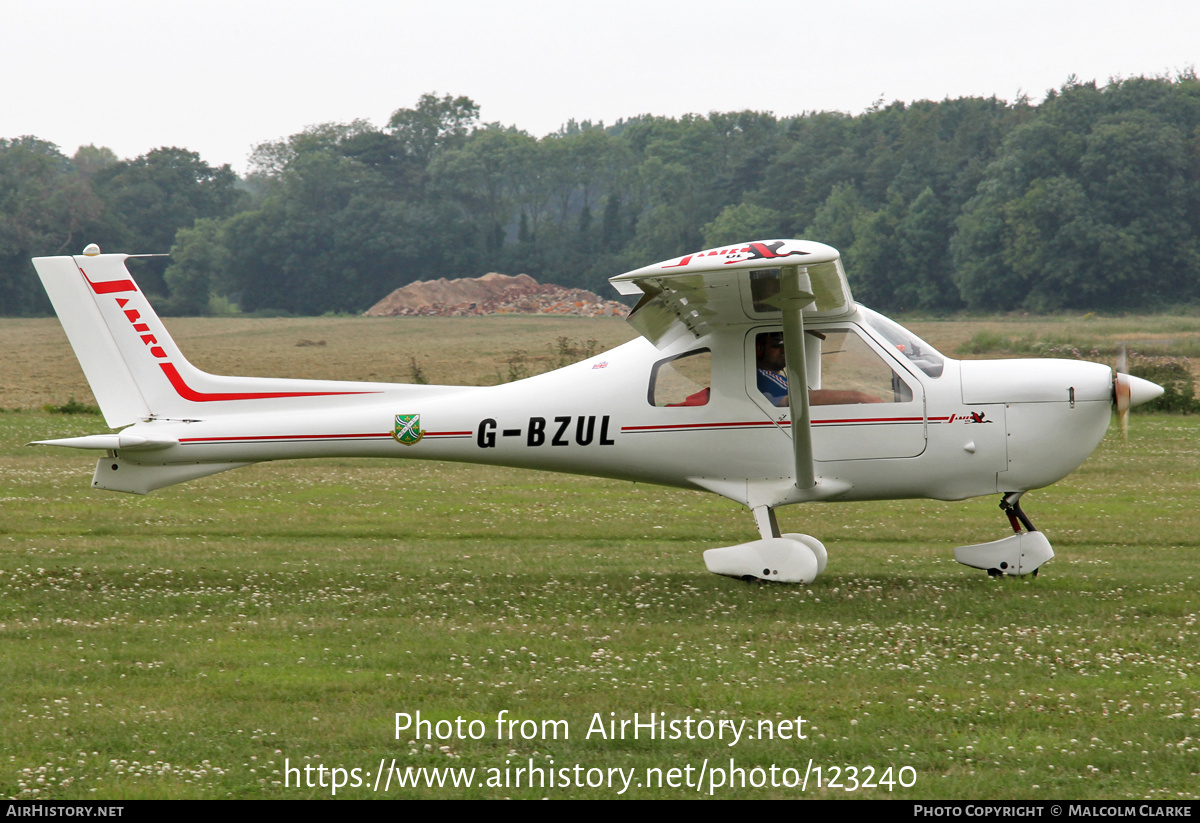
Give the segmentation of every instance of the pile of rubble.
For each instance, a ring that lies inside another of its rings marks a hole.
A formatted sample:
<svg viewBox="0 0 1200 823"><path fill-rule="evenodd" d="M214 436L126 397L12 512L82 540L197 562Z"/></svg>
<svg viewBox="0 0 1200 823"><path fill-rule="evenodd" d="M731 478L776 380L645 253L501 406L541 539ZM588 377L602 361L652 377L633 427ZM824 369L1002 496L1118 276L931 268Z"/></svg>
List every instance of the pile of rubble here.
<svg viewBox="0 0 1200 823"><path fill-rule="evenodd" d="M364 316L456 316L512 313L521 314L549 314L587 316L625 316L629 310L622 303L603 299L589 291L539 283L527 275L510 276L497 273L489 273L480 278L448 280L418 281L397 289L366 311Z"/></svg>

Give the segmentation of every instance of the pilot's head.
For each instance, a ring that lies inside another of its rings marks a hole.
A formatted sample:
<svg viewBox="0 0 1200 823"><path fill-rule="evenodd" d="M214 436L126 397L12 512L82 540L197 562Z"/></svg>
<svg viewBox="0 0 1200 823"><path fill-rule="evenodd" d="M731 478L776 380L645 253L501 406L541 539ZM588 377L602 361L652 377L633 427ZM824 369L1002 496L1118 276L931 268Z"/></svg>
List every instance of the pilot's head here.
<svg viewBox="0 0 1200 823"><path fill-rule="evenodd" d="M781 332L760 333L756 339L756 357L758 366L775 371L781 371L784 367L786 362L785 357L783 336Z"/></svg>

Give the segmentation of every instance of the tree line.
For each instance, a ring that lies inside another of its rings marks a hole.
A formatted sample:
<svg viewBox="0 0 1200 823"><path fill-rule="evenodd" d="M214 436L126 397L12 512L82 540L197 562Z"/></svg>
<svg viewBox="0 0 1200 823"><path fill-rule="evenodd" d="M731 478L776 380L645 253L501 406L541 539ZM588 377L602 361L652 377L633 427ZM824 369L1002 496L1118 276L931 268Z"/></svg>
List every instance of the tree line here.
<svg viewBox="0 0 1200 823"><path fill-rule="evenodd" d="M605 279L623 271L700 249L751 239L803 236L841 249L857 299L888 311L939 313L958 311L1150 310L1200 301L1200 80L1190 71L1172 77L1132 78L1099 84L1071 79L1040 103L975 98L878 105L859 115L822 112L782 118L753 110L669 118L646 115L608 125L572 121L542 139L514 127L482 122L471 98L428 94L380 127L366 121L321 125L256 147L245 179L182 148L161 148L131 160L89 145L68 159L56 146L33 137L0 140L0 314L17 315L50 311L28 259L36 255L76 253L90 241L107 251L164 252L172 256L137 261L139 279L169 315L230 310L303 314L359 311L412 280L506 271L608 294Z"/></svg>

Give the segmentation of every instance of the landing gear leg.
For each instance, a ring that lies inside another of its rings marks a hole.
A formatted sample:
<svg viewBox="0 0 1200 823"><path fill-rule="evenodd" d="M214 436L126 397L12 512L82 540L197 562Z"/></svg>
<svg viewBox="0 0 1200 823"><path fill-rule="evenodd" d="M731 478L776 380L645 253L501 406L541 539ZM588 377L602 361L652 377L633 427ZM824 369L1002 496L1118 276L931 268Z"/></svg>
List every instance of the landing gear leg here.
<svg viewBox="0 0 1200 823"><path fill-rule="evenodd" d="M1020 524L1029 532L1037 532L1036 528L1021 508L1019 502L1025 492L1011 492L1002 496L999 506L1006 514L1015 533L1021 534Z"/></svg>
<svg viewBox="0 0 1200 823"><path fill-rule="evenodd" d="M781 536L780 529L774 508L769 506L760 506L751 509L760 533L762 539L777 538Z"/></svg>

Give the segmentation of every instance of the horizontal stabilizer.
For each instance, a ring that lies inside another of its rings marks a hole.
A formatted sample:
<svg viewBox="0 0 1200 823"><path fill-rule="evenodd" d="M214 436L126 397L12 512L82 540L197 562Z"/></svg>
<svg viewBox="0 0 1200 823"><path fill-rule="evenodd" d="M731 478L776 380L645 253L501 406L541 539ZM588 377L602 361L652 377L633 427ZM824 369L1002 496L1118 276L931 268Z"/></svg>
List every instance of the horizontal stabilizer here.
<svg viewBox="0 0 1200 823"><path fill-rule="evenodd" d="M147 451L163 449L178 445L179 441L172 438L163 438L153 439L135 435L121 433L119 434L105 434L38 441L34 441L26 445L47 445L80 449L114 451L119 449L125 451Z"/></svg>

